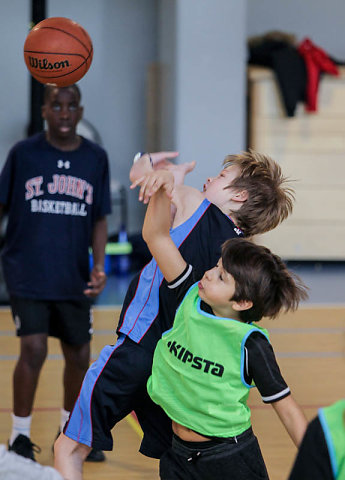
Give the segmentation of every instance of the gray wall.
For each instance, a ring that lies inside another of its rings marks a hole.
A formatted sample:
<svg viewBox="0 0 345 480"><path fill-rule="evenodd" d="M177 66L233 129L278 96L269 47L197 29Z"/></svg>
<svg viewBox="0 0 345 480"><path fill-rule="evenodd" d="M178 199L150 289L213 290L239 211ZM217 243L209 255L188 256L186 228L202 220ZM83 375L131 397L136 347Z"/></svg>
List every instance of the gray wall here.
<svg viewBox="0 0 345 480"><path fill-rule="evenodd" d="M335 56L345 59L345 34L340 24L345 16L345 3L341 0L324 1L320 0L289 0L184 0L47 0L47 16L66 16L78 21L87 29L93 41L95 53L93 63L88 73L80 82L85 110L85 116L98 130L110 157L112 178L129 188L128 173L134 153L146 147L147 70L151 63L160 60L163 73L161 147L180 150L181 160L198 160L198 168L187 181L195 186L201 186L207 174L215 174L224 155L244 148L245 82L245 34L258 34L274 28L294 32L301 38L306 35ZM22 49L28 31L30 16L30 0L1 1L0 14L1 49L0 144L0 168L4 162L9 148L17 141L25 136L29 117L29 94L30 78L24 63ZM137 202L136 193L128 191L130 231L140 231L143 209Z"/></svg>
<svg viewBox="0 0 345 480"><path fill-rule="evenodd" d="M85 110L85 118L93 124L99 132L109 155L112 179L124 185L127 189L129 227L131 231L140 229L144 208L138 204L136 193L128 190L129 183L128 174L134 154L140 150L145 150L146 138L146 93L147 69L149 64L157 59L157 0L58 0L49 0L47 16L65 16L77 21L86 29L92 38L94 49L93 63L88 73L79 83L83 93L83 102ZM109 231L117 230L119 209L115 208L112 216L109 220Z"/></svg>
<svg viewBox="0 0 345 480"><path fill-rule="evenodd" d="M192 174L190 181L197 186L202 185L207 175L216 173L225 154L243 148L244 128L244 71L245 1L231 0L107 0L47 0L47 16L65 16L77 21L89 32L94 44L94 58L89 72L79 83L82 91L85 117L99 132L110 159L112 179L121 183L127 188L129 204L129 230L140 231L144 210L137 202L137 193L128 190L128 173L134 153L139 150L145 150L147 137L147 74L149 65L160 59L171 73L169 86L163 85L163 97L165 108L161 131L161 147L169 149L180 149L182 160L198 159L198 172ZM2 52L2 63L7 69L2 71L1 83L4 93L1 97L0 140L0 167L4 162L9 148L18 140L25 137L29 116L29 96L30 78L24 64L22 51L30 20L30 1L13 0L2 3L0 15L2 42L6 47ZM227 15L237 20L229 30ZM110 221L110 230L116 223L117 209ZM164 53L165 46L170 49L168 59Z"/></svg>
<svg viewBox="0 0 345 480"><path fill-rule="evenodd" d="M129 186L128 173L134 154L139 150L145 149L146 137L146 82L148 65L157 59L157 0L60 0L47 0L47 16L64 16L77 21L88 31L93 41L94 51L93 62L88 73L79 83L82 92L85 118L92 123L99 132L110 159L112 179ZM23 45L29 29L31 1L11 0L11 2L1 2L0 13L1 36L3 48L1 52L2 62L0 108L0 168L3 164L9 149L15 142L25 137L29 118L30 77L23 60ZM135 193L128 192L130 225L131 230L139 230L144 209L138 204ZM110 222L110 229L117 224L116 217L119 213L116 208Z"/></svg>
<svg viewBox="0 0 345 480"><path fill-rule="evenodd" d="M11 0L11 2L2 2L0 9L0 22L1 52L0 56L2 65L0 79L1 92L0 97L0 167L4 162L9 148L17 141L23 138L26 134L26 130L28 122L29 88L29 76L24 62L23 53L23 47L26 36L29 30L29 22L30 18L29 3L21 0Z"/></svg>
<svg viewBox="0 0 345 480"><path fill-rule="evenodd" d="M331 55L340 60L345 61L345 32L344 28L345 8L345 0L254 0L247 0L248 7L247 28L249 36L260 34L264 33L269 30L279 30L296 34L298 42L308 36L314 43L318 45Z"/></svg>
<svg viewBox="0 0 345 480"><path fill-rule="evenodd" d="M189 0L163 0L161 4L159 48L162 71L162 84L163 96L162 100L163 144L180 152L181 161L197 160L196 169L187 177L186 182L198 188L202 186L208 176L218 174L225 155L237 152L245 147L245 89L246 51L245 47L246 27L246 15L245 2L236 0L198 0L197 2Z"/></svg>

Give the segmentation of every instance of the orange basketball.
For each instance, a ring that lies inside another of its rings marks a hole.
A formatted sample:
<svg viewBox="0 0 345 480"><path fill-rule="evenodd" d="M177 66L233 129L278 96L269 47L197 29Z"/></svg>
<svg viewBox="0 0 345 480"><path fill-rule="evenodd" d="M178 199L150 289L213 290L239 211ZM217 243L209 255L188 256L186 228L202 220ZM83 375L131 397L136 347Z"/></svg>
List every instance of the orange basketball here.
<svg viewBox="0 0 345 480"><path fill-rule="evenodd" d="M54 84L60 87L68 86L73 84L80 80L87 72L91 64L93 56L93 48L91 38L83 27L76 22L64 17L51 17L40 22L32 28L27 37L24 46L24 57L26 65L32 76L38 81L45 84Z"/></svg>

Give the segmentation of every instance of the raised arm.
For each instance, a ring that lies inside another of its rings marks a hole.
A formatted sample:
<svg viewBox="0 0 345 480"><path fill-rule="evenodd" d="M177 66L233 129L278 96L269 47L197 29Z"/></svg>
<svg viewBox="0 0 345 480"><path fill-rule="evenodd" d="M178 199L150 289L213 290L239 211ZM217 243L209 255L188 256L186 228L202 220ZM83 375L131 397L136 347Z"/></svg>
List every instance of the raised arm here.
<svg viewBox="0 0 345 480"><path fill-rule="evenodd" d="M168 282L176 279L185 269L186 263L170 237L170 212L171 194L174 182L172 173L167 171L161 171L152 187L156 192L151 196L145 217L142 233L144 239L151 253L155 259L163 275Z"/></svg>

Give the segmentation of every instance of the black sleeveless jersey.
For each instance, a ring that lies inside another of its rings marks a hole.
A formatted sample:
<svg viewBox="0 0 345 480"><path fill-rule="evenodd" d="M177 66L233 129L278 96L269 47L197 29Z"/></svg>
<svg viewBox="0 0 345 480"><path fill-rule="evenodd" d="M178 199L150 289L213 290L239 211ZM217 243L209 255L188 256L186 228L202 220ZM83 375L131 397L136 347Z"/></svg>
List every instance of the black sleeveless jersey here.
<svg viewBox="0 0 345 480"><path fill-rule="evenodd" d="M167 286L166 282L154 259L152 259L133 279L127 291L120 316L117 332L128 336L137 343L141 343L144 347L153 350L164 332L172 327L177 306L175 296ZM171 237L181 253L186 262L194 267L197 279L201 278L205 271L215 266L221 255L221 246L228 238L242 237L243 233L233 222L230 217L226 215L217 207L205 199L191 217L182 224L171 230Z"/></svg>

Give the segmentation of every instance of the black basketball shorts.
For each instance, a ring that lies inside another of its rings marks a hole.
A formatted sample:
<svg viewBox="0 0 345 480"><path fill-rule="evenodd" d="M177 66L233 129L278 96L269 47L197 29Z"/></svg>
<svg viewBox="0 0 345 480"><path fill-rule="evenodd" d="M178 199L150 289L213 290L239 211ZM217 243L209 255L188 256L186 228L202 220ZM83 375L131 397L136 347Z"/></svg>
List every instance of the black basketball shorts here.
<svg viewBox="0 0 345 480"><path fill-rule="evenodd" d="M140 452L148 457L159 458L171 446L172 436L171 421L160 407L151 400L146 389L147 380L151 372L153 353L134 342L126 336L120 335L116 344L105 346L102 350L98 358L90 367L85 376L79 396L64 430L65 435L74 440L97 449L106 450L112 450L113 446L112 430L115 425L134 410L144 433L143 439L140 447ZM116 427L114 433L116 443Z"/></svg>
<svg viewBox="0 0 345 480"><path fill-rule="evenodd" d="M68 344L75 345L81 345L90 341L93 332L92 327L92 316L91 303L89 299L62 301L38 300L11 296L10 301L13 319L15 324L17 336L21 336L44 333L50 336L58 338Z"/></svg>

